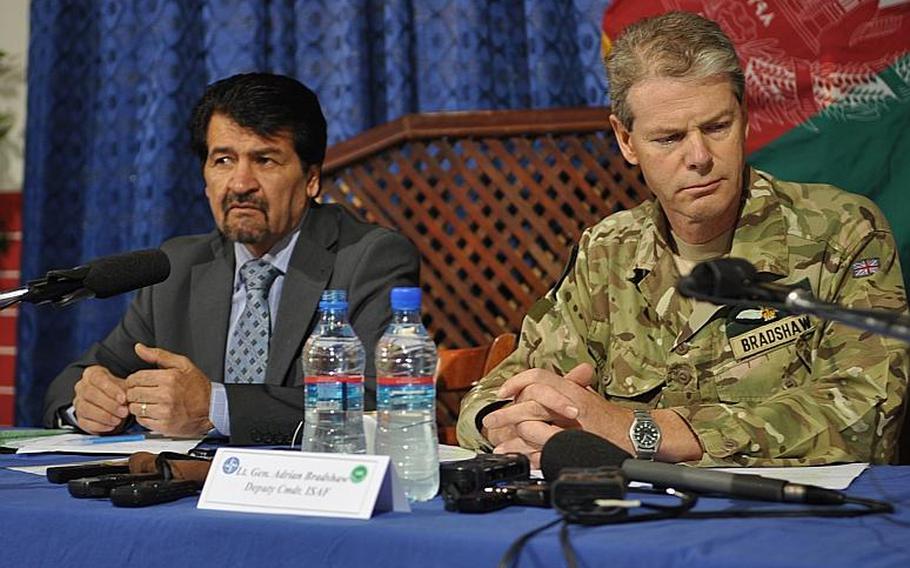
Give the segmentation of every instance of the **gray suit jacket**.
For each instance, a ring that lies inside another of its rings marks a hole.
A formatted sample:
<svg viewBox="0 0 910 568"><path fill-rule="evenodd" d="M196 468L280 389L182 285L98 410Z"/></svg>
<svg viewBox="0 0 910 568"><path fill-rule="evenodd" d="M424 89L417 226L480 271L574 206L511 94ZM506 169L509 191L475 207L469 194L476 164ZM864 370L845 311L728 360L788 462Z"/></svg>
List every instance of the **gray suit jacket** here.
<svg viewBox="0 0 910 568"><path fill-rule="evenodd" d="M374 347L390 318L389 291L396 286L417 286L419 281L419 255L411 242L396 232L360 221L340 205L313 205L307 212L286 275L272 337L264 385L226 385L231 425L231 442L238 444L287 444L303 415L302 371L299 354L316 321L318 302L324 289L345 289L348 293L350 320L367 353L366 407L375 406ZM44 424L53 427L60 410L71 406L75 385L86 366L102 364L121 378L149 365L137 358L132 348L137 341L188 356L212 381L222 382L234 273L234 246L217 232L176 238L161 245L171 264L171 274L165 282L140 290L121 322L104 340L92 346L80 360L67 367L51 384L45 396Z"/></svg>

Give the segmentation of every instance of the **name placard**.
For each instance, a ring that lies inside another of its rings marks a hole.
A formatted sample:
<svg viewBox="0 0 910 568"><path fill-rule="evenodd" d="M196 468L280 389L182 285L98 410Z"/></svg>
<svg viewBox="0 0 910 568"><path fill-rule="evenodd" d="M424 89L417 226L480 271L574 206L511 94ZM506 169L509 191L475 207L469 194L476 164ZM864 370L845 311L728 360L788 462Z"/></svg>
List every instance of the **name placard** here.
<svg viewBox="0 0 910 568"><path fill-rule="evenodd" d="M246 512L363 519L369 519L374 512L389 510L409 512L410 508L387 456L314 453L291 451L236 448L218 448L196 508Z"/></svg>

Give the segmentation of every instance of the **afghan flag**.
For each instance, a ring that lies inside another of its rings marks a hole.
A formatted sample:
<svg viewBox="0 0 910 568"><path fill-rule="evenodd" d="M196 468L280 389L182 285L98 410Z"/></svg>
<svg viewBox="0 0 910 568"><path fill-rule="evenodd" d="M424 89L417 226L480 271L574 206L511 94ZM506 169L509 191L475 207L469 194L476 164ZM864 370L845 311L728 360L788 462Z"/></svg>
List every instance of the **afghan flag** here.
<svg viewBox="0 0 910 568"><path fill-rule="evenodd" d="M695 12L716 21L735 44L745 74L750 127L747 143L748 162L782 179L805 182L824 182L873 199L883 211L891 224L899 248L905 281L910 283L910 0L663 0L657 1L615 0L603 17L603 50L607 54L612 42L627 25L642 18L675 10Z"/></svg>

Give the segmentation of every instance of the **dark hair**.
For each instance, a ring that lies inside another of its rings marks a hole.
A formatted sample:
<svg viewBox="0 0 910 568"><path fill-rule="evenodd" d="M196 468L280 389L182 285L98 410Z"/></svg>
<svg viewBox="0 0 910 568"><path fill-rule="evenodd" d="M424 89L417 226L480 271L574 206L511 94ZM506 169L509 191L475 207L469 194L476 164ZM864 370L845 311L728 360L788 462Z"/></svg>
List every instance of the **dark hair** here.
<svg viewBox="0 0 910 568"><path fill-rule="evenodd" d="M212 115L216 113L225 115L242 127L249 129L263 137L272 137L286 131L292 135L293 145L303 167L323 164L326 147L326 122L316 94L297 80L286 76L267 73L248 73L235 75L211 84L194 108L190 124L192 149L203 164L208 157L207 132Z"/></svg>

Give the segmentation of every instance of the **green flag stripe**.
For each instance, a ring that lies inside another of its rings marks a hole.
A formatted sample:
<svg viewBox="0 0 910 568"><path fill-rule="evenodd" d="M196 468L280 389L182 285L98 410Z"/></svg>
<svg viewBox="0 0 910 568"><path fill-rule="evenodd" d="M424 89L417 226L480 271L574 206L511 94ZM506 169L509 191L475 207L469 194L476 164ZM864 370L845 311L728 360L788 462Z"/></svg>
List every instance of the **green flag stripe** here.
<svg viewBox="0 0 910 568"><path fill-rule="evenodd" d="M894 70L910 68L910 54L905 54L877 76L891 87L896 96L859 110L842 101L835 104L750 155L748 161L753 165L783 179L806 182L823 182L870 197L883 211L892 227L900 252L905 284L910 282L910 170L910 76Z"/></svg>

